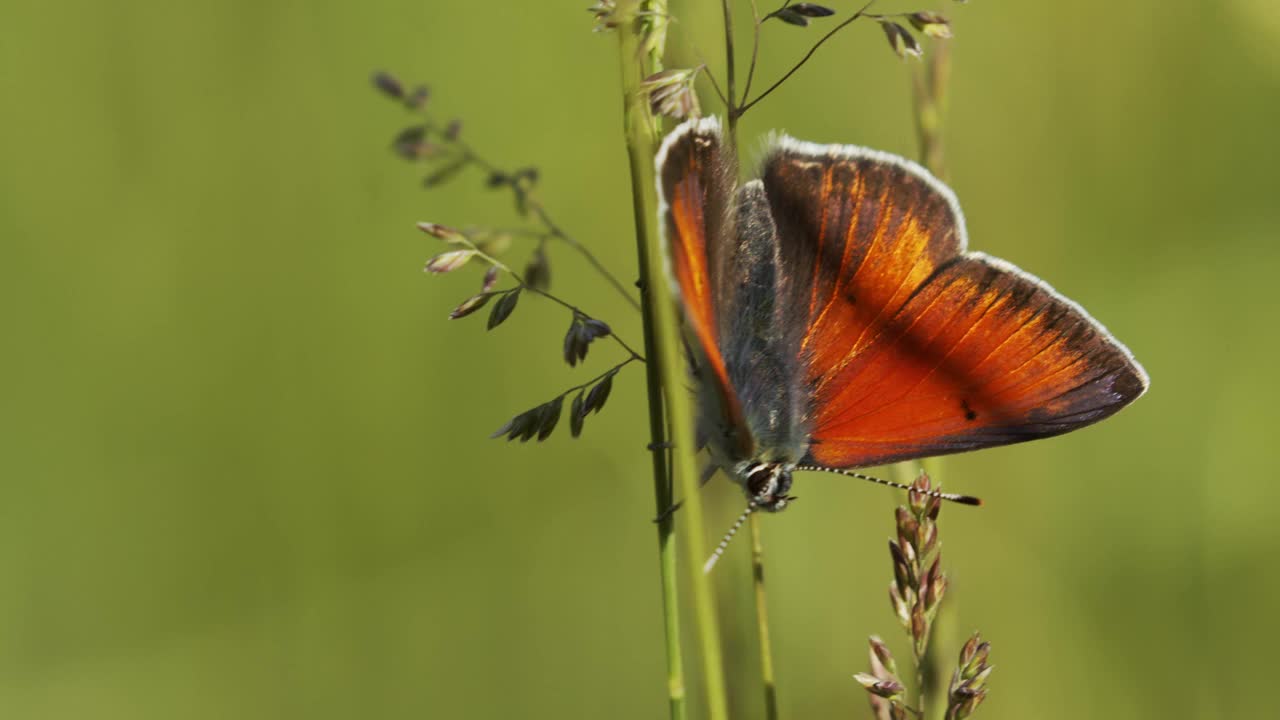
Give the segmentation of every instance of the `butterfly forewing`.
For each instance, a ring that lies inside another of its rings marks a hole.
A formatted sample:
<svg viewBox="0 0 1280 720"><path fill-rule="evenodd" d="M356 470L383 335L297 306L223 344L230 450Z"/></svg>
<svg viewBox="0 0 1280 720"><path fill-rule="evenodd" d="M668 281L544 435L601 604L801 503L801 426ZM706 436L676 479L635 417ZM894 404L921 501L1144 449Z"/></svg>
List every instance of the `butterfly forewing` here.
<svg viewBox="0 0 1280 720"><path fill-rule="evenodd" d="M820 146L782 139L765 162L763 181L778 231L780 267L793 323L805 327L797 354L804 366L810 395L811 444L807 460L830 467L849 468L992 446L1059 434L1107 417L1143 393L1147 377L1128 352L1080 308L1010 264L966 251L963 219L952 192L917 165L893 156L846 146Z"/></svg>

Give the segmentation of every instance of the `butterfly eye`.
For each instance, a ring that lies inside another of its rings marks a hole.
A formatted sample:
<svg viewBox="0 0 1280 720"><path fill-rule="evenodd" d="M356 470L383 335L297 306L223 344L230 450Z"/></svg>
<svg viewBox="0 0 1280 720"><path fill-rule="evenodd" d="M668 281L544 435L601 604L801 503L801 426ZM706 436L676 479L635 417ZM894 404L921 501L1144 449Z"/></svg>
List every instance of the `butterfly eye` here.
<svg viewBox="0 0 1280 720"><path fill-rule="evenodd" d="M786 470L782 470L778 473L776 486L774 489L774 493L779 496L785 496L790 490L792 483L792 475L790 471Z"/></svg>
<svg viewBox="0 0 1280 720"><path fill-rule="evenodd" d="M761 464L756 464L747 471L746 478L746 489L750 497L762 501L767 501L778 492L778 470L777 466Z"/></svg>

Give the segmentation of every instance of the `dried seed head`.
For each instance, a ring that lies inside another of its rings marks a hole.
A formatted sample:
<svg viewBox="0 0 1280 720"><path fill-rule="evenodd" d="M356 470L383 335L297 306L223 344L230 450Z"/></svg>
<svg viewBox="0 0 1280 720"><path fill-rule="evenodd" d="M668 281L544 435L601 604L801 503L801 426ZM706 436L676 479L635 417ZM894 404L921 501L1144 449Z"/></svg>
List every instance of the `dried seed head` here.
<svg viewBox="0 0 1280 720"><path fill-rule="evenodd" d="M458 269L465 265L469 260L477 254L475 250L469 249L462 249L444 252L433 257L428 260L424 269L427 272L438 274L448 273Z"/></svg>
<svg viewBox="0 0 1280 720"><path fill-rule="evenodd" d="M415 225L420 231L451 244L460 244L468 242L466 236L461 232L455 229L441 224L426 222L420 222Z"/></svg>
<svg viewBox="0 0 1280 720"><path fill-rule="evenodd" d="M893 677L897 675L896 663L889 649L882 639L874 635L869 637L870 657L873 672L878 678Z"/></svg>
<svg viewBox="0 0 1280 720"><path fill-rule="evenodd" d="M929 568L924 575L922 579L922 587L932 583L942 576L940 565L940 552L933 560Z"/></svg>
<svg viewBox="0 0 1280 720"><path fill-rule="evenodd" d="M487 329L491 330L504 322L511 314L517 305L520 294L520 289L518 288L502 295L496 303L490 314L487 325Z"/></svg>
<svg viewBox="0 0 1280 720"><path fill-rule="evenodd" d="M412 109L420 110L425 107L430 94L429 88L424 85L418 85L405 99L406 106Z"/></svg>
<svg viewBox="0 0 1280 720"><path fill-rule="evenodd" d="M526 440L536 431L536 421L539 408L535 408L519 414L508 421L489 437L493 439L505 436L509 441L518 438Z"/></svg>
<svg viewBox="0 0 1280 720"><path fill-rule="evenodd" d="M978 645L970 664L975 667L981 667L986 665L989 656L990 648L990 644L984 641Z"/></svg>
<svg viewBox="0 0 1280 720"><path fill-rule="evenodd" d="M551 277L549 261L543 249L540 245L533 252L524 270L523 278L526 284L536 290L545 291L550 290Z"/></svg>
<svg viewBox="0 0 1280 720"><path fill-rule="evenodd" d="M958 720L963 720L969 717L973 712L985 699L986 694L984 690L970 698L958 707L954 716Z"/></svg>
<svg viewBox="0 0 1280 720"><path fill-rule="evenodd" d="M584 400L584 392L580 391L574 398L571 404L570 417L570 426L571 436L575 438L579 437L582 431L585 418L585 413L583 412Z"/></svg>
<svg viewBox="0 0 1280 720"><path fill-rule="evenodd" d="M911 489L908 493L908 503L911 513L917 517L925 514L927 509L930 498L928 494L933 488L928 474L922 471L912 484Z"/></svg>
<svg viewBox="0 0 1280 720"><path fill-rule="evenodd" d="M694 81L702 66L695 68L666 70L647 77L640 85L640 90L648 99L651 110L655 115L681 119L700 116L700 108L694 87Z"/></svg>
<svg viewBox="0 0 1280 720"><path fill-rule="evenodd" d="M977 674L972 678L967 681L967 686L972 689L980 689L984 687L988 678L994 669L994 667L983 664Z"/></svg>
<svg viewBox="0 0 1280 720"><path fill-rule="evenodd" d="M883 680L867 673L857 673L852 677L869 692L879 697L893 699L902 695L905 689L901 682L894 680Z"/></svg>
<svg viewBox="0 0 1280 720"><path fill-rule="evenodd" d="M927 607L931 613L935 613L943 598L949 585L949 581L945 574L940 574L936 577L931 579L928 592L925 599Z"/></svg>
<svg viewBox="0 0 1280 720"><path fill-rule="evenodd" d="M434 187L450 180L460 172L464 168L471 164L472 160L466 156L460 156L438 167L429 174L423 180L423 186L429 188Z"/></svg>
<svg viewBox="0 0 1280 720"><path fill-rule="evenodd" d="M389 73L384 71L379 71L372 76L372 82L374 87L392 99L403 100L405 96L404 89L399 80Z"/></svg>
<svg viewBox="0 0 1280 720"><path fill-rule="evenodd" d="M485 293L480 293L469 298L455 308L449 315L450 319L458 319L471 314L483 307L489 300L492 296Z"/></svg>
<svg viewBox="0 0 1280 720"><path fill-rule="evenodd" d="M785 23L800 27L807 27L809 23L809 19L791 8L783 8L765 17L773 17Z"/></svg>
<svg viewBox="0 0 1280 720"><path fill-rule="evenodd" d="M946 717L949 719L962 720L967 717L984 701L987 691L986 684L994 668L986 663L990 648L988 643L981 641L979 634L975 633L964 645L959 655L959 661L950 681Z"/></svg>
<svg viewBox="0 0 1280 720"><path fill-rule="evenodd" d="M927 494L935 490L927 474L922 472L908 489L908 505L896 507L894 516L897 541L890 540L890 549L894 564L894 582L891 587L890 598L895 614L911 638L917 659L922 658L927 647L932 625L948 585L941 568L940 545L936 520L941 504L939 497Z"/></svg>
<svg viewBox="0 0 1280 720"><path fill-rule="evenodd" d="M490 435L490 439L496 439L500 437L506 436L509 440L519 434L517 425L521 420L523 416L518 415L505 423Z"/></svg>
<svg viewBox="0 0 1280 720"><path fill-rule="evenodd" d="M594 411L598 413L607 400L611 392L612 386L612 379L617 370L609 373L588 391L584 401L583 414Z"/></svg>
<svg viewBox="0 0 1280 720"><path fill-rule="evenodd" d="M540 442L546 439L551 434L560 419L563 402L563 395L541 406L539 410L537 440Z"/></svg>
<svg viewBox="0 0 1280 720"><path fill-rule="evenodd" d="M481 289L481 293L487 293L493 289L499 279L500 269L496 266L490 266L486 271L483 278Z"/></svg>
<svg viewBox="0 0 1280 720"><path fill-rule="evenodd" d="M426 140L426 126L411 126L400 131L392 141L392 150L401 157L407 160L418 160L433 155L436 148Z"/></svg>
<svg viewBox="0 0 1280 720"><path fill-rule="evenodd" d="M803 16L813 18L830 16L835 14L835 10L815 3L805 2L792 4L787 8Z"/></svg>
<svg viewBox="0 0 1280 720"><path fill-rule="evenodd" d="M564 397L558 396L550 401L522 413L513 418L492 434L491 439L506 436L508 440L517 439L524 443L536 437L538 441L544 440L551 434L559 420Z"/></svg>
<svg viewBox="0 0 1280 720"><path fill-rule="evenodd" d="M801 2L781 8L765 16L764 20L775 18L786 23L801 27L807 27L811 18L828 17L835 14L835 10L815 3Z"/></svg>
<svg viewBox="0 0 1280 720"><path fill-rule="evenodd" d="M900 565L905 567L907 560L903 552L902 547L906 545L906 543L900 543L890 539L889 542L889 548L893 562L896 566Z"/></svg>
<svg viewBox="0 0 1280 720"><path fill-rule="evenodd" d="M899 542L904 545L914 541L917 536L919 528L919 524L907 508L899 506L895 513L896 526L898 532Z"/></svg>
<svg viewBox="0 0 1280 720"><path fill-rule="evenodd" d="M597 0L594 5L588 8L588 12L593 14L595 23L593 28L593 32L604 32L615 29L620 22L617 15L616 0Z"/></svg>
<svg viewBox="0 0 1280 720"><path fill-rule="evenodd" d="M870 636L869 641L870 648L869 659L872 674L855 676L869 691L868 699L874 715L879 720L906 720L903 705L892 696L883 696L876 691L883 692L893 689L891 683L902 684L897 675L896 665L888 648L878 636ZM885 684L867 684L872 680Z"/></svg>
<svg viewBox="0 0 1280 720"><path fill-rule="evenodd" d="M897 618L904 628L909 628L910 618L910 609L905 599L899 590L897 584L891 584L889 590L891 606Z"/></svg>
<svg viewBox="0 0 1280 720"><path fill-rule="evenodd" d="M907 590L911 587L911 569L900 545L891 540L889 544L893 564L896 587L905 595Z"/></svg>
<svg viewBox="0 0 1280 720"><path fill-rule="evenodd" d="M584 323L584 331L590 340L602 337L608 337L611 333L611 329L608 324L600 320L592 318L587 318Z"/></svg>
<svg viewBox="0 0 1280 720"><path fill-rule="evenodd" d="M986 666L990 648L989 643L980 641L980 637L976 632L966 644L960 654L960 662L959 671L962 678L967 680L977 676Z"/></svg>
<svg viewBox="0 0 1280 720"><path fill-rule="evenodd" d="M576 365L581 360L585 358L587 351L587 344L584 340L580 331L581 324L576 313L566 334L563 343L563 356L565 360L571 367Z"/></svg>
<svg viewBox="0 0 1280 720"><path fill-rule="evenodd" d="M564 359L572 367L585 358L590 344L598 338L608 336L611 332L609 326L602 321L588 317L580 313L575 312L569 328L564 339Z"/></svg>
<svg viewBox="0 0 1280 720"><path fill-rule="evenodd" d="M911 610L910 626L910 630L916 650L917 656L923 656L924 649L926 646L929 627L925 615L923 606L917 602Z"/></svg>
<svg viewBox="0 0 1280 720"><path fill-rule="evenodd" d="M903 27L897 23L881 19L880 24L893 51L903 60L910 56L921 57L922 51L916 39Z"/></svg>
<svg viewBox="0 0 1280 720"><path fill-rule="evenodd" d="M952 37L952 30L948 19L938 13L925 11L912 13L909 17L910 24L919 31L930 37L937 39L946 39Z"/></svg>
<svg viewBox="0 0 1280 720"><path fill-rule="evenodd" d="M930 522L921 526L917 539L917 543L921 550L922 554L926 555L935 550L938 545L938 532L936 523Z"/></svg>
<svg viewBox="0 0 1280 720"><path fill-rule="evenodd" d="M911 572L914 580L918 573L919 561L920 559L912 542L908 542L900 546L901 553L908 568Z"/></svg>

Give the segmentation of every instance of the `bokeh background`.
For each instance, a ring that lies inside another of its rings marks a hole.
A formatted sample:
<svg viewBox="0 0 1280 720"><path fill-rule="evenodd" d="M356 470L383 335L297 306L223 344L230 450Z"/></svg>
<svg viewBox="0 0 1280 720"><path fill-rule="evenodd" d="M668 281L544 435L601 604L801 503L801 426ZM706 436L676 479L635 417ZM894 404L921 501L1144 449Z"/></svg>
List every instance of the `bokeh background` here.
<svg viewBox="0 0 1280 720"><path fill-rule="evenodd" d="M0 718L664 717L664 665L641 373L625 371L607 408L575 443L561 432L540 447L485 439L503 420L608 366L617 351L601 343L581 369L559 360L563 311L526 298L507 325L486 334L483 316L451 323L445 314L478 284L478 269L426 278L420 265L439 248L412 223L518 225L508 196L487 191L477 173L430 192L387 145L410 117L369 88L375 68L431 84L439 118L463 117L465 137L497 163L541 168L540 196L558 220L626 278L635 276L615 37L591 33L586 2L70 2L0 6L0 310L5 341L0 364ZM979 629L993 642L996 671L981 717L1257 717L1271 713L1280 601L1275 483L1277 315L1280 8L1271 0L1078 2L881 3L883 10L943 9L955 19L954 72L947 135L952 181L966 209L973 245L1036 272L1087 307L1131 347L1154 379L1149 395L1109 422L1066 437L947 460L942 481L988 500L986 509L944 508L941 527L955 599L951 638ZM799 479L800 505L766 524L780 693L785 717L866 717L864 693L849 677L866 667L865 635L881 633L907 654L885 600L893 492L821 475ZM745 148L774 127L817 142L854 142L914 155L908 71L872 24L852 27L744 121ZM718 572L736 717L759 717L743 543ZM638 340L639 319L570 252L552 246L553 287ZM718 2L674 1L673 65L707 59L721 72ZM767 27L760 79L773 79L825 28ZM715 526L728 525L741 497L721 481L705 491Z"/></svg>

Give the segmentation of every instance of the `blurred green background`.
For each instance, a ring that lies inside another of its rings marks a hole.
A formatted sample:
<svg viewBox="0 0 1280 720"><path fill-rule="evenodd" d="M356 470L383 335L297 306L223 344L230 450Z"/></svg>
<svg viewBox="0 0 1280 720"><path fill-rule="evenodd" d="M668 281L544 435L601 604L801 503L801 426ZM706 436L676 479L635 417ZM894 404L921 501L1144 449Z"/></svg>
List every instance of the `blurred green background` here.
<svg viewBox="0 0 1280 720"><path fill-rule="evenodd" d="M420 188L421 170L391 156L388 141L411 118L368 86L375 68L431 83L440 117L461 116L470 142L500 164L541 168L540 196L559 221L628 279L635 269L614 37L591 34L586 0L562 2L6 2L0 10L0 293L5 341L0 358L0 718L664 717L664 668L641 373L628 371L579 442L559 433L541 447L485 439L506 418L607 367L617 350L601 343L581 369L559 360L564 312L529 298L500 330L445 315L479 283L474 269L435 279L419 271L439 246L412 223L517 225L511 202L472 173L437 191ZM947 460L942 481L988 500L986 509L945 508L941 527L955 600L954 638L978 628L994 643L992 692L979 717L1259 717L1273 709L1280 545L1271 457L1276 439L1276 298L1280 92L1280 7L1271 0L942 4L881 3L883 10L944 9L956 22L949 162L975 247L1016 262L1084 304L1132 348L1154 379L1151 393L1115 419L1071 436ZM849 676L866 668L865 635L881 633L907 654L885 600L893 492L819 475L798 480L802 503L766 524L780 693L785 717L866 717L864 693ZM774 127L817 142L855 142L913 155L908 69L888 52L878 27L853 25L744 122L744 148ZM718 571L736 717L759 717L752 638L736 630L750 610L744 542ZM552 246L554 285L638 343L639 321L572 253ZM696 63L695 47L720 73L719 4L674 1L673 65ZM772 80L825 28L767 27L760 80ZM742 507L740 494L721 480L705 492L717 529Z"/></svg>

